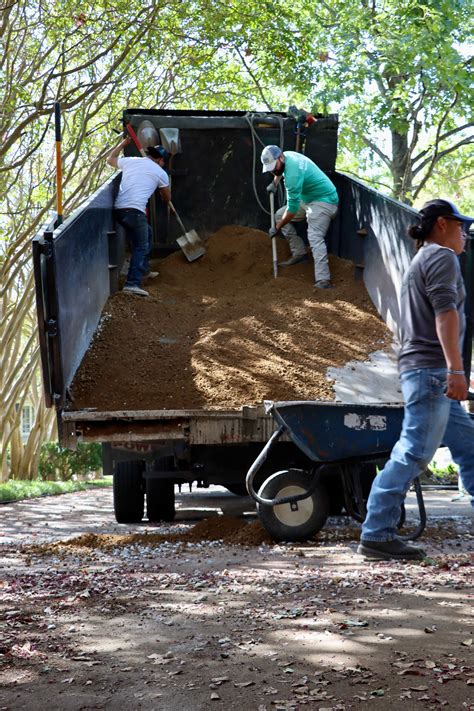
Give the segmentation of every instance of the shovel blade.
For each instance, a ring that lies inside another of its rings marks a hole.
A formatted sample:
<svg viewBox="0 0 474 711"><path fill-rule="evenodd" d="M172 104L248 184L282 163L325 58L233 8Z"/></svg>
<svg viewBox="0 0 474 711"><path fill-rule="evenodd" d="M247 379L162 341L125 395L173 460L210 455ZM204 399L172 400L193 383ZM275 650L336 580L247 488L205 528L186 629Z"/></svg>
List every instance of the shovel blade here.
<svg viewBox="0 0 474 711"><path fill-rule="evenodd" d="M194 261L206 253L205 245L195 230L190 230L176 240L189 262Z"/></svg>
<svg viewBox="0 0 474 711"><path fill-rule="evenodd" d="M161 143L170 154L174 155L182 152L180 140L179 129L175 128L159 128L160 133Z"/></svg>
<svg viewBox="0 0 474 711"><path fill-rule="evenodd" d="M137 131L137 135L140 142L143 148L146 148L150 146L156 146L159 142L158 133L156 129L152 123L148 120L143 120L139 125Z"/></svg>

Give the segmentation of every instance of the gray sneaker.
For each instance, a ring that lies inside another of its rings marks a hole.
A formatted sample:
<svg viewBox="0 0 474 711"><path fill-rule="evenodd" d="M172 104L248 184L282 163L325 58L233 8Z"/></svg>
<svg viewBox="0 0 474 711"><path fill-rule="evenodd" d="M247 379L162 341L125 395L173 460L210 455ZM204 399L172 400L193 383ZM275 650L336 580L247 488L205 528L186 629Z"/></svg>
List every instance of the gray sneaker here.
<svg viewBox="0 0 474 711"><path fill-rule="evenodd" d="M296 265L302 263L308 262L308 257L305 253L304 255L295 255L291 257L287 260L279 263L279 266L284 267L286 267Z"/></svg>
<svg viewBox="0 0 474 711"><path fill-rule="evenodd" d="M148 292L140 287L132 285L125 285L123 288L123 292L129 293L145 297L149 297L149 292Z"/></svg>
<svg viewBox="0 0 474 711"><path fill-rule="evenodd" d="M333 284L328 280L319 280L321 281L316 281L315 286L316 288L323 289L330 289L334 288Z"/></svg>
<svg viewBox="0 0 474 711"><path fill-rule="evenodd" d="M366 540L361 540L357 550L357 553L369 559L376 560L422 560L427 556L424 550L415 546L409 545L397 538L391 541L378 542Z"/></svg>

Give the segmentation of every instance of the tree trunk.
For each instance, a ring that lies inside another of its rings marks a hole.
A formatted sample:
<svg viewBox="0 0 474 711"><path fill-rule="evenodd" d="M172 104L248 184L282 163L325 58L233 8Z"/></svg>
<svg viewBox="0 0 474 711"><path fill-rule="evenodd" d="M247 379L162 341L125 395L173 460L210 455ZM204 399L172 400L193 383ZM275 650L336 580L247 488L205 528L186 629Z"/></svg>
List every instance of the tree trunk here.
<svg viewBox="0 0 474 711"><path fill-rule="evenodd" d="M46 409L44 402L44 397L42 397L37 408L35 422L29 434L19 466L19 475L23 474L23 478L30 480L38 478L38 468L41 446L44 441L47 441L51 426L55 419L55 409ZM16 477L13 471L12 476Z"/></svg>
<svg viewBox="0 0 474 711"><path fill-rule="evenodd" d="M410 202L407 197L410 193L412 182L412 174L410 162L407 134L401 134L395 131L391 131L392 143L392 156L391 171L393 179L393 193L395 198L404 202Z"/></svg>

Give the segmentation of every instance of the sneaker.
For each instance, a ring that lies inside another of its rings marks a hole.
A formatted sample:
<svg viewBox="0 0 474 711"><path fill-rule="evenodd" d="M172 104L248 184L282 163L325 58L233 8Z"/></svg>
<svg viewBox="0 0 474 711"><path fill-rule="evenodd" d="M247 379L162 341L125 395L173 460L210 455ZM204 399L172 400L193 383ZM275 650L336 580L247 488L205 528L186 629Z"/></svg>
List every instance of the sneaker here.
<svg viewBox="0 0 474 711"><path fill-rule="evenodd" d="M153 279L154 279L159 276L159 272L155 271L150 271L144 275L144 278Z"/></svg>
<svg viewBox="0 0 474 711"><path fill-rule="evenodd" d="M397 538L391 541L378 542L365 540L361 540L356 553L364 556L369 559L376 560L422 560L427 556L424 550L415 546L409 545Z"/></svg>
<svg viewBox="0 0 474 711"><path fill-rule="evenodd" d="M284 267L292 266L298 264L308 262L308 257L305 253L304 255L295 255L291 257L287 260L279 263L279 266Z"/></svg>
<svg viewBox="0 0 474 711"><path fill-rule="evenodd" d="M130 285L125 285L123 288L123 292L134 294L141 296L148 297L149 293L145 290L138 286Z"/></svg>
<svg viewBox="0 0 474 711"><path fill-rule="evenodd" d="M330 280L322 280L320 281L316 281L315 286L316 288L323 289L329 289L334 288Z"/></svg>

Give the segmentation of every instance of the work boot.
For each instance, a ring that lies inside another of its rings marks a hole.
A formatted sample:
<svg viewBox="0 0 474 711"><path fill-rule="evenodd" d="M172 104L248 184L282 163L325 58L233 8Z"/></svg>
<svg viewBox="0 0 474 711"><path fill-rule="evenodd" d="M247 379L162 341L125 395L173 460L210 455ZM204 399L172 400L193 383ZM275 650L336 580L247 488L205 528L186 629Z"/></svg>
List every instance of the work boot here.
<svg viewBox="0 0 474 711"><path fill-rule="evenodd" d="M125 285L123 288L123 292L137 295L145 297L149 297L149 294L150 293L138 286L132 285Z"/></svg>
<svg viewBox="0 0 474 711"><path fill-rule="evenodd" d="M284 267L292 266L297 264L304 263L308 261L308 256L305 254L301 255L294 255L287 260L279 263L279 266Z"/></svg>
<svg viewBox="0 0 474 711"><path fill-rule="evenodd" d="M321 289L329 289L334 288L333 284L328 280L321 280L315 282L315 287Z"/></svg>
<svg viewBox="0 0 474 711"><path fill-rule="evenodd" d="M389 541L380 542L365 540L361 540L357 549L357 553L371 560L422 560L427 556L424 550L415 546L409 545L397 537L396 539Z"/></svg>

